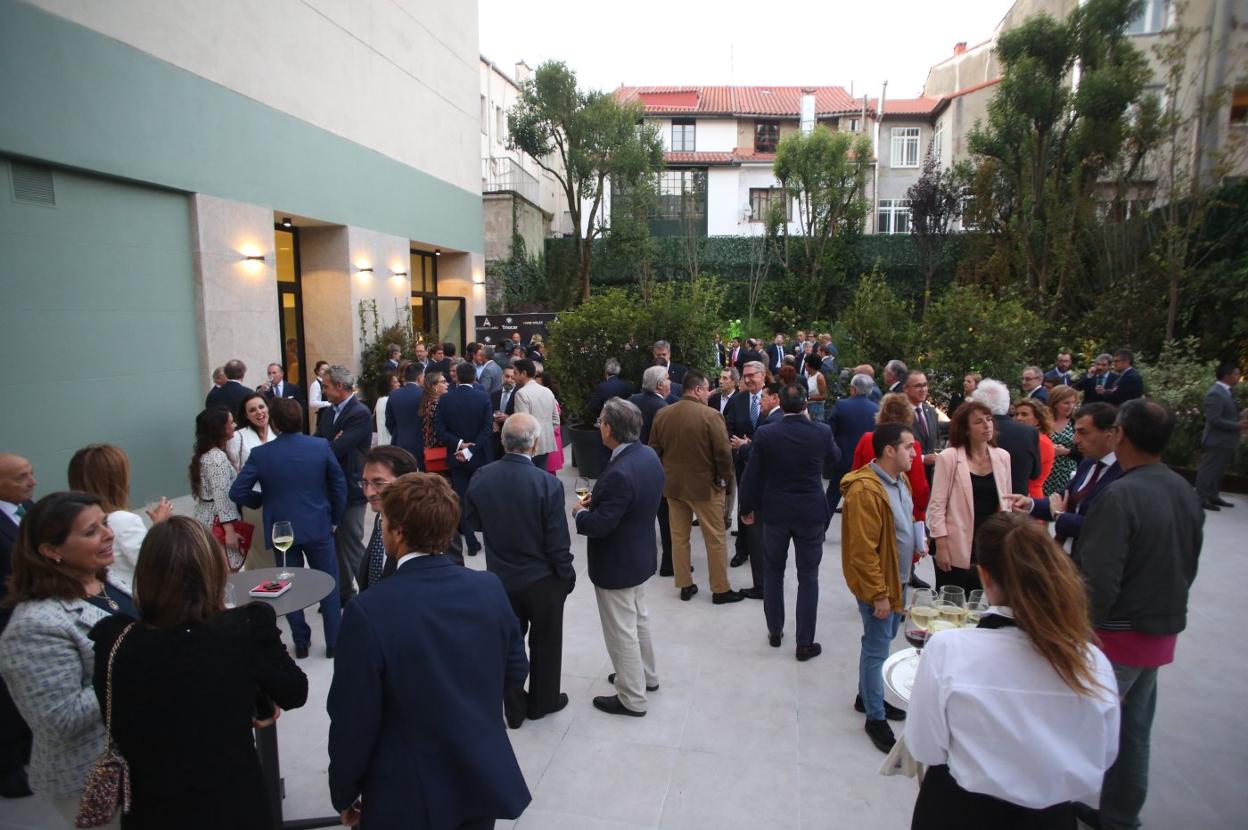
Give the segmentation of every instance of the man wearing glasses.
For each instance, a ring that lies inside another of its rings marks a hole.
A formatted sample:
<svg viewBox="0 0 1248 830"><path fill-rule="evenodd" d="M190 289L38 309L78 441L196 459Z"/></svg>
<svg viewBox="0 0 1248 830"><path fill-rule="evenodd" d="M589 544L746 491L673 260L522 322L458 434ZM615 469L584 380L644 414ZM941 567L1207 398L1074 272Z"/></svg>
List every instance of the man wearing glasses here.
<svg viewBox="0 0 1248 830"><path fill-rule="evenodd" d="M372 449L365 458L362 478L359 482L368 504L376 513L374 525L359 572L356 578L361 593L395 571L397 559L386 557L382 541L381 524L381 495L386 486L402 475L418 471L417 459L401 446L383 445Z"/></svg>

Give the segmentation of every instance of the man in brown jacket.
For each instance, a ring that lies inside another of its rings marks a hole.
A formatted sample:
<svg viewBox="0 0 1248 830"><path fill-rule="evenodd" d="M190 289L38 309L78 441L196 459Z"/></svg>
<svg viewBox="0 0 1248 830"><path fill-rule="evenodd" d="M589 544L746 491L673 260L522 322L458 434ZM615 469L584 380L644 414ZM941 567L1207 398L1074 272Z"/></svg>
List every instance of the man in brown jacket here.
<svg viewBox="0 0 1248 830"><path fill-rule="evenodd" d="M696 370L688 370L684 376L683 395L678 402L660 409L655 416L649 438L650 445L661 458L665 475L664 495L668 502L673 552L674 576L682 601L689 601L699 590L692 580L690 557L690 536L693 516L697 515L705 542L713 603L721 604L741 601L745 596L731 588L728 578L723 510L727 481L734 475L731 449L722 417L707 405L709 385L705 376Z"/></svg>
<svg viewBox="0 0 1248 830"><path fill-rule="evenodd" d="M842 480L843 508L842 540L843 572L847 585L856 598L863 623L859 671L859 693L854 708L866 714L865 730L874 745L887 754L896 741L886 719L903 720L905 712L884 702L882 667L900 624L904 607L904 587L908 581L912 553L924 549L922 529L913 522L913 503L907 476L915 454L915 438L909 426L894 423L878 425L873 434L874 461L846 475Z"/></svg>

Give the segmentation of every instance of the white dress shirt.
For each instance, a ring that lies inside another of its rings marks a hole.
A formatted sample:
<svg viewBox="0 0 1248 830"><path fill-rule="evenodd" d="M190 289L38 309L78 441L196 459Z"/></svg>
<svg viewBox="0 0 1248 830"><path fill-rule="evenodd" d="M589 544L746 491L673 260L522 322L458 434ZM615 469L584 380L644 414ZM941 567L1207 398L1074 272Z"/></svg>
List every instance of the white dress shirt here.
<svg viewBox="0 0 1248 830"><path fill-rule="evenodd" d="M138 514L123 510L109 512L107 519L108 527L115 533L113 543L114 561L109 567L109 577L117 577L132 585L139 552L147 531L147 526Z"/></svg>
<svg viewBox="0 0 1248 830"><path fill-rule="evenodd" d="M0 510L16 525L20 526L20 521L17 515L19 505L11 502L0 500Z"/></svg>
<svg viewBox="0 0 1248 830"><path fill-rule="evenodd" d="M1115 676L1107 657L1090 643L1087 650L1099 688L1093 696L1073 692L1034 647L1027 633L1016 627L946 630L930 638L922 653L905 720L905 744L915 759L929 765L946 764L959 786L1035 810L1074 799L1096 804L1104 775L1118 752L1120 711ZM1012 617L1009 608L995 607L990 612Z"/></svg>
<svg viewBox="0 0 1248 830"><path fill-rule="evenodd" d="M324 400L322 394L322 385L319 379L314 379L309 386L308 398L310 411L317 411L325 407L330 406L330 403Z"/></svg>

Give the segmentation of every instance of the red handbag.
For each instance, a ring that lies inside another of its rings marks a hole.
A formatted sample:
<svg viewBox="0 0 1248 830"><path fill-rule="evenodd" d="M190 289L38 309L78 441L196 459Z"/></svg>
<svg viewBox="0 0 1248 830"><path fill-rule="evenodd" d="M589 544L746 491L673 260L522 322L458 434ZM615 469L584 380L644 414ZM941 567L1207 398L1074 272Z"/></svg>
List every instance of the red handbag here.
<svg viewBox="0 0 1248 830"><path fill-rule="evenodd" d="M239 542L237 550L239 554L239 560L236 567L232 560L230 565L233 571L240 570L250 549L251 543L256 525L236 519L233 523ZM215 539L229 552L225 539L225 530L219 518L214 516L211 532Z"/></svg>
<svg viewBox="0 0 1248 830"><path fill-rule="evenodd" d="M427 472L445 472L449 469L447 461L447 449L444 445L440 447L427 447L424 451L425 468Z"/></svg>

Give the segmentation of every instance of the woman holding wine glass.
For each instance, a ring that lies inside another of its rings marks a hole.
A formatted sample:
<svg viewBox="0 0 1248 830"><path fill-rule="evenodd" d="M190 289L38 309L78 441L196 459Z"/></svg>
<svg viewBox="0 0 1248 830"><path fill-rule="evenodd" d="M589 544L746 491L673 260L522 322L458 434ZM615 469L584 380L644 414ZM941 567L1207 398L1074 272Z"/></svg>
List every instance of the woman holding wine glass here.
<svg viewBox="0 0 1248 830"><path fill-rule="evenodd" d="M1109 661L1093 643L1084 584L1074 564L1043 528L1021 513L998 513L985 520L976 535L979 579L990 605L976 628L945 632L927 642L911 693L903 739L913 758L928 765L914 810L912 828L1008 827L1012 830L1068 830L1075 826L1073 800L1096 801L1104 775L1118 751L1119 711L1116 681Z"/></svg>

